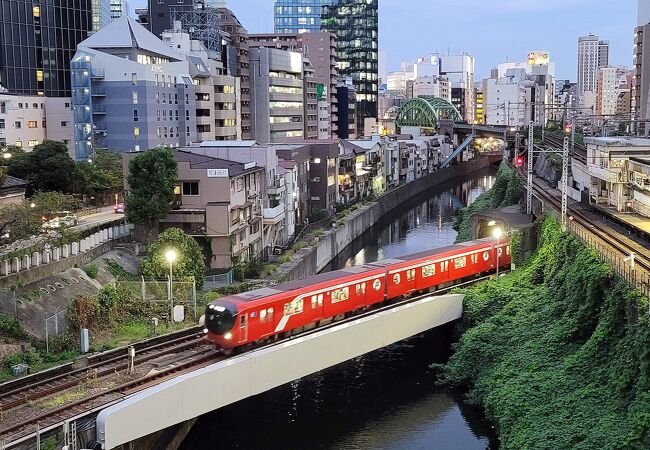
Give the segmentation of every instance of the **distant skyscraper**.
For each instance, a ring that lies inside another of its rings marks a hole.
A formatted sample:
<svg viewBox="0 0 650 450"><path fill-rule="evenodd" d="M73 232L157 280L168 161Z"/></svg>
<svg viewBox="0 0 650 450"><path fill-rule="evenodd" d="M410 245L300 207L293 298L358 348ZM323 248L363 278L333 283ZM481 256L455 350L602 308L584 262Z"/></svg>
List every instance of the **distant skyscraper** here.
<svg viewBox="0 0 650 450"><path fill-rule="evenodd" d="M111 0L110 3L111 16L111 20L113 21L123 16L128 16L129 12L129 4L128 0Z"/></svg>
<svg viewBox="0 0 650 450"><path fill-rule="evenodd" d="M634 130L638 134L646 136L650 134L650 110L649 106L650 98L650 61L646 60L647 52L645 51L650 45L650 2L647 0L639 0L637 23L635 30L635 36L633 60L633 65L634 75L632 79L631 104L631 112Z"/></svg>
<svg viewBox="0 0 650 450"><path fill-rule="evenodd" d="M301 33L311 31L320 31L322 6L334 4L338 0L275 0L275 33Z"/></svg>
<svg viewBox="0 0 650 450"><path fill-rule="evenodd" d="M92 10L92 31L94 32L98 31L102 28L107 25L112 21L111 16L111 0L91 0Z"/></svg>
<svg viewBox="0 0 650 450"><path fill-rule="evenodd" d="M81 2L77 0L59 0L55 2L44 0L28 2L15 0L2 0L0 12L0 86L15 94L42 95L57 97L70 96L70 62L76 50L77 44L85 39L92 30L92 16L91 1Z"/></svg>
<svg viewBox="0 0 650 450"><path fill-rule="evenodd" d="M579 93L590 92L596 93L597 88L598 73L599 68L608 66L609 45L609 41L602 41L596 36L592 34L578 38L578 89Z"/></svg>

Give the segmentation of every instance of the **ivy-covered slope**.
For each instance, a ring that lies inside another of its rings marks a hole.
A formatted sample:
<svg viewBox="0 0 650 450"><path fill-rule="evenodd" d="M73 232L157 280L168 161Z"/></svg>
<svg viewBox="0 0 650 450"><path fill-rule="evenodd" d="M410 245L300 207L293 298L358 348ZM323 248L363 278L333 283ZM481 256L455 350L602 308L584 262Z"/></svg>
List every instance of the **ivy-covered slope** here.
<svg viewBox="0 0 650 450"><path fill-rule="evenodd" d="M464 332L447 367L450 381L471 386L470 398L482 406L497 428L503 449L650 449L650 325L648 317L648 300L613 275L612 269L600 261L595 253L584 246L572 236L559 232L557 223L549 218L543 225L540 249L524 267L501 279L480 284L466 290Z"/></svg>
<svg viewBox="0 0 650 450"><path fill-rule="evenodd" d="M461 211L458 220L458 231L457 242L467 241L473 239L472 220L472 216L477 213L491 209L514 205L518 203L524 191L523 185L513 168L511 168L505 160L499 167L493 187L488 191L482 194L469 206Z"/></svg>

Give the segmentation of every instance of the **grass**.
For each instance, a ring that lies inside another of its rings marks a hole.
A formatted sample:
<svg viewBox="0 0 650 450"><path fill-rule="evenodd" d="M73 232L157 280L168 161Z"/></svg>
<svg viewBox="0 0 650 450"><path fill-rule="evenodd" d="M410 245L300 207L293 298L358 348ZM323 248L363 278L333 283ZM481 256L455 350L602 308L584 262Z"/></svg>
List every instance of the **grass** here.
<svg viewBox="0 0 650 450"><path fill-rule="evenodd" d="M57 408L66 404L74 402L83 398L87 393L86 389L82 387L78 387L77 389L71 391L67 391L56 395L49 398L37 404L40 407L48 409L53 408Z"/></svg>

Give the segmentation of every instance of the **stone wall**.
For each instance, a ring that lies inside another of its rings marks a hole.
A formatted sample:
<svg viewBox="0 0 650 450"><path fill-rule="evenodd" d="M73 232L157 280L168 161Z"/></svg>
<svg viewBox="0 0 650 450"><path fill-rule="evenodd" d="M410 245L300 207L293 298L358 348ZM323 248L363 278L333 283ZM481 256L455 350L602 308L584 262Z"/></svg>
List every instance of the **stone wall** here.
<svg viewBox="0 0 650 450"><path fill-rule="evenodd" d="M272 277L277 280L286 281L304 278L318 273L328 265L339 253L387 214L398 208L408 200L431 189L460 177L488 167L490 163L489 158L481 158L466 162L460 165L444 169L413 182L399 187L387 193L374 202L366 204L343 219L344 223L336 228L327 231L319 238L315 246L298 251L291 261L280 266Z"/></svg>
<svg viewBox="0 0 650 450"><path fill-rule="evenodd" d="M131 225L118 225L98 232L81 240L60 246L52 246L46 245L44 249L17 257L0 261L0 287L7 288L19 284L28 284L74 267L84 265L111 250L116 243L122 242L131 235Z"/></svg>

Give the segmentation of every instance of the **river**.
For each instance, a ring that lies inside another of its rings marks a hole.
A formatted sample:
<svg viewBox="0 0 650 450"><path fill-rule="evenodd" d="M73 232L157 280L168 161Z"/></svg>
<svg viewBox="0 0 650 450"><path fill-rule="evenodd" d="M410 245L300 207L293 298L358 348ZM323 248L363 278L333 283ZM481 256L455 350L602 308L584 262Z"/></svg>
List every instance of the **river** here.
<svg viewBox="0 0 650 450"><path fill-rule="evenodd" d="M431 363L445 363L450 355L453 325L448 325L296 381L263 394L230 405L200 418L184 442L182 449L309 450L405 450L428 449L452 450L495 449L499 445L491 427L483 418L480 410L465 403L462 394L435 385ZM348 247L326 270L330 270L399 256L453 243L457 237L453 225L459 210L492 186L495 171L485 171L405 202L403 209L387 217Z"/></svg>

